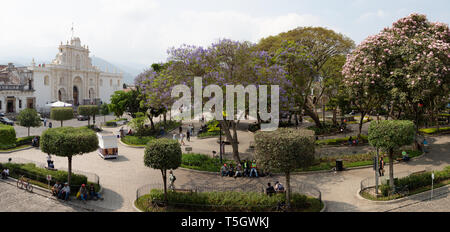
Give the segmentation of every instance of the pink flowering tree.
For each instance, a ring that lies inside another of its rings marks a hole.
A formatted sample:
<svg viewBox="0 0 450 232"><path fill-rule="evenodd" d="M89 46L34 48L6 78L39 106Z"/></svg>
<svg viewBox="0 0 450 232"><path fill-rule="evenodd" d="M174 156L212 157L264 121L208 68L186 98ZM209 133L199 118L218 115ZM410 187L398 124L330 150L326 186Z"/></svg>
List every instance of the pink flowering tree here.
<svg viewBox="0 0 450 232"><path fill-rule="evenodd" d="M369 37L358 46L347 59L343 69L346 83L355 103L361 110L362 114L369 113L380 102L385 102L387 98L400 112L404 112L406 117L413 117L417 128L419 115L423 112L420 106L425 108L433 106L426 104L426 99L431 99L442 96L447 97L449 93L450 52L450 33L448 25L441 23L433 23L428 21L425 15L412 14L407 17L401 19L393 24L391 28L386 28L376 35ZM361 115L360 129L362 125L363 115Z"/></svg>

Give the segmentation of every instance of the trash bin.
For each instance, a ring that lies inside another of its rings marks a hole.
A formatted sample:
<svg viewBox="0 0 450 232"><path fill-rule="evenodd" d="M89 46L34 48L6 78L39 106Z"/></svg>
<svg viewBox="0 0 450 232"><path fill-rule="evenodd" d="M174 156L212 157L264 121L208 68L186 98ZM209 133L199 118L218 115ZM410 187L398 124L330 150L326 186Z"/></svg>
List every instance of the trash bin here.
<svg viewBox="0 0 450 232"><path fill-rule="evenodd" d="M336 171L343 171L343 160L341 159L337 159L336 162Z"/></svg>

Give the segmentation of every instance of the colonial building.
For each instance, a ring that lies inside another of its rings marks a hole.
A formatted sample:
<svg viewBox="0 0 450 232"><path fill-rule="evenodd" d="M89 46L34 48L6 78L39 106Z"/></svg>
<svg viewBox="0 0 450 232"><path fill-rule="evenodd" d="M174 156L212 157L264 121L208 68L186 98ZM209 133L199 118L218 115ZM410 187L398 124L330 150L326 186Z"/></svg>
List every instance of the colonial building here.
<svg viewBox="0 0 450 232"><path fill-rule="evenodd" d="M73 104L73 105L96 104L103 102L109 103L111 94L123 88L123 75L120 73L112 73L107 70L102 71L97 67L93 66L89 54L90 52L88 46L82 46L79 38L75 37L65 44L61 42L58 53L51 64L46 64L36 65L33 61L31 66L27 68L32 71L33 75L36 101L36 107L39 111L44 108L46 104L56 101L61 101Z"/></svg>
<svg viewBox="0 0 450 232"><path fill-rule="evenodd" d="M19 112L23 109L28 108L35 108L35 99L33 81L33 76L32 72L25 67L15 67L11 62L7 65L0 65L0 113L15 113Z"/></svg>

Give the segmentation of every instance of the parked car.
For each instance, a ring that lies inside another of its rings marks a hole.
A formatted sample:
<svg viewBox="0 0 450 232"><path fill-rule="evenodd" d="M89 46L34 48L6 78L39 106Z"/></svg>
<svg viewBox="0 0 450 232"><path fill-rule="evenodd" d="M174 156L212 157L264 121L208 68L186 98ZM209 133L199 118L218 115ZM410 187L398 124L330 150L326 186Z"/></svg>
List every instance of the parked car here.
<svg viewBox="0 0 450 232"><path fill-rule="evenodd" d="M85 121L90 120L90 116L78 115L77 118L78 121Z"/></svg>
<svg viewBox="0 0 450 232"><path fill-rule="evenodd" d="M5 117L1 117L0 120L0 122L6 125L9 125L14 126L14 122L11 120Z"/></svg>
<svg viewBox="0 0 450 232"><path fill-rule="evenodd" d="M0 117L5 117L5 114L4 113L0 113Z"/></svg>

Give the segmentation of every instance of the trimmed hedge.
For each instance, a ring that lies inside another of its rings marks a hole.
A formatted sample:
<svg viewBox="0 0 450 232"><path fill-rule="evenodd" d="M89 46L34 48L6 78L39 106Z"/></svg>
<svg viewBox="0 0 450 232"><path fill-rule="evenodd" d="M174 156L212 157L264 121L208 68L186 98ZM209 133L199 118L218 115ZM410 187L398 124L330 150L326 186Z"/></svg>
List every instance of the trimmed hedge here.
<svg viewBox="0 0 450 232"><path fill-rule="evenodd" d="M182 157L182 162L181 167L196 170L212 172L219 172L222 165L219 158L213 158L207 155L201 154L183 154ZM235 163L235 161L225 160L222 161L225 163Z"/></svg>
<svg viewBox="0 0 450 232"><path fill-rule="evenodd" d="M424 173L411 175L403 178L398 179L394 179L395 186L401 189L407 186L410 192L420 188L425 187L431 185L432 180L431 176L431 172ZM436 184L450 179L450 165L442 171L434 172L435 176L434 183ZM388 182L380 186L380 189L384 197L388 196L391 189Z"/></svg>
<svg viewBox="0 0 450 232"><path fill-rule="evenodd" d="M228 212L249 212L274 211L279 202L284 202L285 194L276 194L272 196L269 196L263 193L249 192L211 192L195 193L169 192L167 193L169 206L173 206L176 209L193 210L197 211L206 210ZM317 199L313 198L297 193L293 193L291 199L291 206L293 211L308 211L317 212L321 210L323 204ZM153 189L149 194L138 199L136 203L138 207L144 210L152 210L148 204L152 200L150 199L162 201L164 200L164 194L162 190Z"/></svg>
<svg viewBox="0 0 450 232"><path fill-rule="evenodd" d="M13 126L5 125L0 125L0 149L6 149L2 147L8 147L10 146L15 147L16 138L16 134L15 130Z"/></svg>
<svg viewBox="0 0 450 232"><path fill-rule="evenodd" d="M128 135L123 137L122 136L121 141L124 143L128 145L145 145L150 141L156 139L152 136L143 136L141 137Z"/></svg>
<svg viewBox="0 0 450 232"><path fill-rule="evenodd" d="M17 178L23 175L27 178L33 180L43 183L47 183L47 175L51 175L52 179L51 184L54 184L57 180L61 183L67 182L68 174L66 171L56 171L48 170L44 168L36 167L36 165L31 163L26 164L8 163L0 163L0 169L8 168L10 171L10 176ZM87 184L88 182L86 176L72 173L71 180L71 193L77 192L79 187L83 184Z"/></svg>

